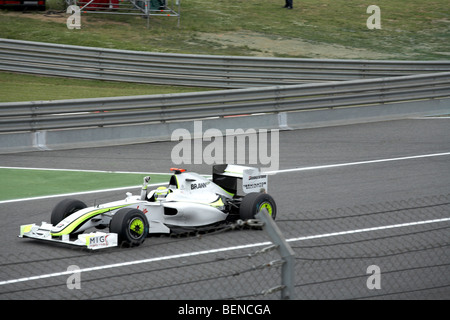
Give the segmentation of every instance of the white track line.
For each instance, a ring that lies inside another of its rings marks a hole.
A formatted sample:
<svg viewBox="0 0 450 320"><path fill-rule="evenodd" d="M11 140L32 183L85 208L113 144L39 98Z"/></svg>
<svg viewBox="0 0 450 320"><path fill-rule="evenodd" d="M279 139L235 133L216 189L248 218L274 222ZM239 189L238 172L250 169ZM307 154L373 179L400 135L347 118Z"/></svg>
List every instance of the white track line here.
<svg viewBox="0 0 450 320"><path fill-rule="evenodd" d="M98 173L111 173L126 174L153 175L170 175L170 173L148 172L140 172L118 171L110 171L100 170L78 169L67 169L51 168L47 168L25 167L18 167L4 166L0 166L0 169L5 169L26 170L47 171L55 171L76 172Z"/></svg>
<svg viewBox="0 0 450 320"><path fill-rule="evenodd" d="M126 190L140 188L141 184L137 186L132 186L112 188L103 189L97 190L85 191L70 193L50 195L33 197L16 199L6 200L0 201L0 204L18 202L36 200L47 199L61 197L66 197L87 194L99 193L106 192ZM18 167L0 166L0 169L26 170L45 171L75 172L98 173L109 173L128 174L151 175L169 175L170 173L144 172L137 172L115 171L88 170L68 169L46 168L22 167ZM166 184L164 183L156 183L148 186L156 186Z"/></svg>
<svg viewBox="0 0 450 320"><path fill-rule="evenodd" d="M373 160L362 161L345 163L316 166L299 168L287 169L278 170L265 172L265 173L269 174L284 173L313 170L322 169L334 168L350 166L379 163L387 162L400 161L417 159L434 157L445 156L450 155L450 152L445 152L443 153L439 153L411 156L392 158Z"/></svg>
<svg viewBox="0 0 450 320"><path fill-rule="evenodd" d="M69 197L78 195L91 194L106 192L126 190L136 189L142 187L142 185L137 185L139 186L133 186L113 188L96 190L76 192L72 193L59 194L51 195L41 196L26 198L14 199L8 200L4 200L0 201L0 204L28 201L46 199L62 197ZM157 186L167 184L167 182L162 182L160 183L150 184L147 186Z"/></svg>
<svg viewBox="0 0 450 320"><path fill-rule="evenodd" d="M345 163L324 165L307 167L277 170L265 172L267 174L287 173L313 170L334 168L359 165L399 161L418 159L425 158L444 156L450 155L450 152L445 152L441 153L427 154L422 155L410 156L382 159L362 161ZM132 186L130 187L125 187L88 191L54 195L35 197L0 201L0 204L24 201L37 200L60 197L104 192L117 191L135 188L139 188L141 186ZM90 172L113 173L142 174L163 174L161 173L130 172L118 171L110 171L88 170L62 169L31 168L19 167L0 167L0 168L11 169L45 170L54 171L69 171ZM162 185L165 183L155 184L156 185Z"/></svg>
<svg viewBox="0 0 450 320"><path fill-rule="evenodd" d="M10 284L63 276L79 272L89 272L122 267L140 264L150 263L160 261L177 259L223 252L239 250L256 247L269 245L272 243L268 241L266 242L262 242L243 245L206 250L179 254L152 258L105 265L98 266L80 269L78 270L65 271L15 279L0 281L0 286ZM443 218L441 219L437 219L413 222L391 225L344 231L331 233L307 236L287 239L286 241L291 242L301 241L322 238L333 237L345 235L382 230L412 226L450 221L450 218Z"/></svg>

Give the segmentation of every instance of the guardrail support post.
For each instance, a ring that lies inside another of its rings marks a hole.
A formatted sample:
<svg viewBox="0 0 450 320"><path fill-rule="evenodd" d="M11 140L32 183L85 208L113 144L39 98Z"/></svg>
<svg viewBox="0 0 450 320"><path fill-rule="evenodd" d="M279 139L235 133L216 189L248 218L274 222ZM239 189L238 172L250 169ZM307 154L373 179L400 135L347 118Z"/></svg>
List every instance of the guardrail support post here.
<svg viewBox="0 0 450 320"><path fill-rule="evenodd" d="M263 228L267 233L273 243L278 247L278 251L283 260L282 271L281 279L283 288L281 292L281 299L286 300L290 300L294 299L294 270L295 266L294 255L295 253L287 242L277 225L268 212L264 207L260 212L256 214L256 218L262 221L264 224Z"/></svg>

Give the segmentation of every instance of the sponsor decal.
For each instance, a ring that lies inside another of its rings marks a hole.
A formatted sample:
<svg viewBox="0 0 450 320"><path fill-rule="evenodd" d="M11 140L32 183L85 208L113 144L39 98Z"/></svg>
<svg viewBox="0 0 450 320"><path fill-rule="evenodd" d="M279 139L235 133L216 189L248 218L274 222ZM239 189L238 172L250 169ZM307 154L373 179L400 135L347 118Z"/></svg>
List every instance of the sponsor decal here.
<svg viewBox="0 0 450 320"><path fill-rule="evenodd" d="M88 244L87 244L89 248L101 247L105 247L109 246L109 244L108 240L109 234L107 235L92 236L88 238Z"/></svg>
<svg viewBox="0 0 450 320"><path fill-rule="evenodd" d="M200 183L192 183L191 186L191 190L193 190L205 188L209 185L210 182L204 182Z"/></svg>
<svg viewBox="0 0 450 320"><path fill-rule="evenodd" d="M65 223L63 222L61 222L57 224L56 227L57 228L61 228L65 226Z"/></svg>
<svg viewBox="0 0 450 320"><path fill-rule="evenodd" d="M243 190L245 193L256 192L260 192L262 191L267 192L268 184L268 176L264 174L260 174L259 170L255 168L255 169L251 168L253 169L247 169L243 171L243 179L242 184Z"/></svg>

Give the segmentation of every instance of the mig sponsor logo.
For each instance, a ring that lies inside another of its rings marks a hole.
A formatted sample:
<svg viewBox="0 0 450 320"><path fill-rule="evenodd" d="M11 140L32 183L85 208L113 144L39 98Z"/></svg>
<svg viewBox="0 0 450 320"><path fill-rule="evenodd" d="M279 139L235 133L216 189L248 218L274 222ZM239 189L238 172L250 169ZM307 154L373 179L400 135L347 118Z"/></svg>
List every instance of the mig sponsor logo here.
<svg viewBox="0 0 450 320"><path fill-rule="evenodd" d="M99 236L95 236L89 237L88 244L89 247L91 248L96 247L109 246L109 244L108 239L109 235L101 235Z"/></svg>

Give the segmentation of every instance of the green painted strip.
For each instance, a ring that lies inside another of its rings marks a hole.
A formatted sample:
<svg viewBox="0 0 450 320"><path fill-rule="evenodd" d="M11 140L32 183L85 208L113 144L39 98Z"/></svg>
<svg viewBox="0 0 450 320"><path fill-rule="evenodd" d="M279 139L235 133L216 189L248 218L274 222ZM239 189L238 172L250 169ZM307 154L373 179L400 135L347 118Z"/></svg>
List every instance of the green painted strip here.
<svg viewBox="0 0 450 320"><path fill-rule="evenodd" d="M128 204L124 205L107 208L103 208L89 212L75 220L65 227L61 232L57 233L53 233L50 235L55 236L60 236L64 235L69 234L77 228L77 227L93 217L97 215L99 215L103 213L115 210L132 205L133 204Z"/></svg>
<svg viewBox="0 0 450 320"><path fill-rule="evenodd" d="M26 169L12 169L0 168L0 200L8 200L71 193L108 189L108 188L133 187L141 185L145 174L141 173L90 172L86 171L57 171ZM164 183L169 181L171 174L166 174L162 175L149 173L152 179L150 183Z"/></svg>

